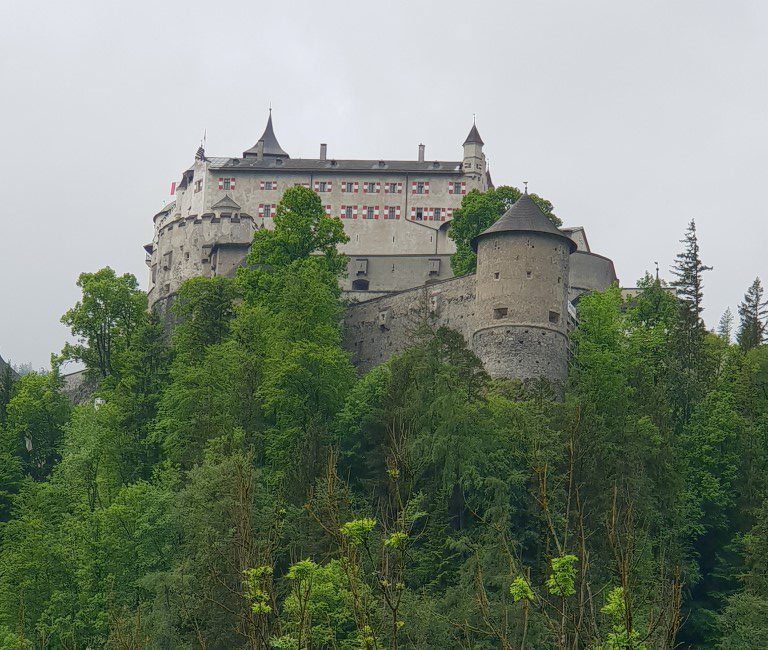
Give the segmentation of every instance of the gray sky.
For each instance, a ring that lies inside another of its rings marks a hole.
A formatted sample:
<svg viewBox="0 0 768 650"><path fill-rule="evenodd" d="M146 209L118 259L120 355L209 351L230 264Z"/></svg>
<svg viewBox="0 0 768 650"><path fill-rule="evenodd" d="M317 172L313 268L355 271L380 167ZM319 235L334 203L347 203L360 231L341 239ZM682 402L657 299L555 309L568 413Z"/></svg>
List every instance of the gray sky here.
<svg viewBox="0 0 768 650"><path fill-rule="evenodd" d="M427 144L427 158L457 159L475 112L496 184L522 184L551 200L566 225L585 224L593 251L613 257L621 282L629 286L658 260L666 276L689 218L697 219L704 262L715 267L706 280L706 323L714 325L727 305L733 309L757 274L767 283L765 198L768 115L768 5L765 1L544 0L481 2L433 1L340 2L336 1L123 2L70 0L66 2L0 2L0 246L0 356L42 367L68 337L59 316L78 299L77 274L106 266L136 274L144 289L148 278L142 245L152 239L152 216L168 198L169 186L191 162L205 128L209 155L236 155L255 143L264 126L271 100L279 143L294 157L317 157L320 141L329 143L329 157L416 158L418 142Z"/></svg>

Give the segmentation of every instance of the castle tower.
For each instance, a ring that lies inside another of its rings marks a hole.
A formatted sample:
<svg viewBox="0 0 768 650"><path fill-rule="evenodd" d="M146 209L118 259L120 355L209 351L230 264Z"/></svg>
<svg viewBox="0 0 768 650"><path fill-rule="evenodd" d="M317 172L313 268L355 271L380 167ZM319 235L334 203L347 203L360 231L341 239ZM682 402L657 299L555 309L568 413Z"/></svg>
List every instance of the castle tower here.
<svg viewBox="0 0 768 650"><path fill-rule="evenodd" d="M465 173L474 176L481 177L485 176L487 170L485 154L483 152L484 143L478 131L475 122L463 144L463 168Z"/></svg>
<svg viewBox="0 0 768 650"><path fill-rule="evenodd" d="M289 154L284 151L280 145L275 135L272 120L272 112L270 108L268 121L263 134L254 146L243 152L243 158L273 159L278 158L290 158Z"/></svg>
<svg viewBox="0 0 768 650"><path fill-rule="evenodd" d="M476 237L472 244L477 253L475 327L472 337L472 347L492 377L525 379L543 378L549 380L560 393L567 377L568 341L567 330L568 308L569 258L577 245L553 224L526 193L494 224Z"/></svg>

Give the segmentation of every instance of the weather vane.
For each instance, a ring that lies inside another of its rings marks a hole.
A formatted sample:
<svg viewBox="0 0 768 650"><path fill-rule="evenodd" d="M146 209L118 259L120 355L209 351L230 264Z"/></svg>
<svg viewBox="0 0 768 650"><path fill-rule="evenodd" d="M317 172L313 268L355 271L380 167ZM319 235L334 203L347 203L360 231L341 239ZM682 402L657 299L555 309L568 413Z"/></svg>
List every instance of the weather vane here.
<svg viewBox="0 0 768 650"><path fill-rule="evenodd" d="M528 181L523 181L524 183L524 192L527 196L528 192Z"/></svg>

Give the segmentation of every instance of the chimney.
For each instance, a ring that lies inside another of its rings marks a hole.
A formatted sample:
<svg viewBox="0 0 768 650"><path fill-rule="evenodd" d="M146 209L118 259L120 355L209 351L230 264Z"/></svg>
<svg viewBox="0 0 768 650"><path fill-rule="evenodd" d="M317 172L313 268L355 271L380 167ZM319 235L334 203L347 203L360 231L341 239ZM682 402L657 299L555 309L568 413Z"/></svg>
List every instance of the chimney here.
<svg viewBox="0 0 768 650"><path fill-rule="evenodd" d="M418 161L420 162L424 162L425 158L425 145L423 144L419 144L419 148Z"/></svg>
<svg viewBox="0 0 768 650"><path fill-rule="evenodd" d="M321 142L320 147L320 160L326 161L327 157L327 144Z"/></svg>
<svg viewBox="0 0 768 650"><path fill-rule="evenodd" d="M264 142L263 140L259 140L256 147L257 151L257 155L256 156L257 160L263 160L264 156Z"/></svg>

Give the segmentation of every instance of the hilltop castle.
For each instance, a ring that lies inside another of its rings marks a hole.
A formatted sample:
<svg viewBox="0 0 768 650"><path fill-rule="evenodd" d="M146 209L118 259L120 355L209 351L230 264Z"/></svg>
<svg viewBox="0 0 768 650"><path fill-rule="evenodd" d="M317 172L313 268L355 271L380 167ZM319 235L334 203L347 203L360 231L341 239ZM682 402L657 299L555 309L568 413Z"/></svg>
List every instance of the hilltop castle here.
<svg viewBox="0 0 768 650"><path fill-rule="evenodd" d="M526 194L474 242L478 255L477 274L454 279L449 260L456 247L446 235L453 215L467 191L493 188L480 135L474 123L464 141L461 161L427 161L424 145L419 145L417 160L350 160L329 158L327 144L320 144L319 158L291 158L276 140L271 113L262 137L239 157L207 157L202 147L174 190L176 199L155 215L153 243L145 245L150 273L149 304L164 312L184 280L197 276L232 275L244 261L255 230L273 227L272 219L284 190L297 184L309 187L321 196L327 214L341 218L350 241L340 248L348 257L348 274L342 281L343 294L353 302L345 322L345 343L359 369L368 369L405 348L411 340L415 310L426 311L432 323L446 325L461 332L492 376L526 378L543 377L562 384L567 368L567 333L575 315L574 303L582 292L605 289L617 280L612 260L591 252L583 227L557 229Z"/></svg>

